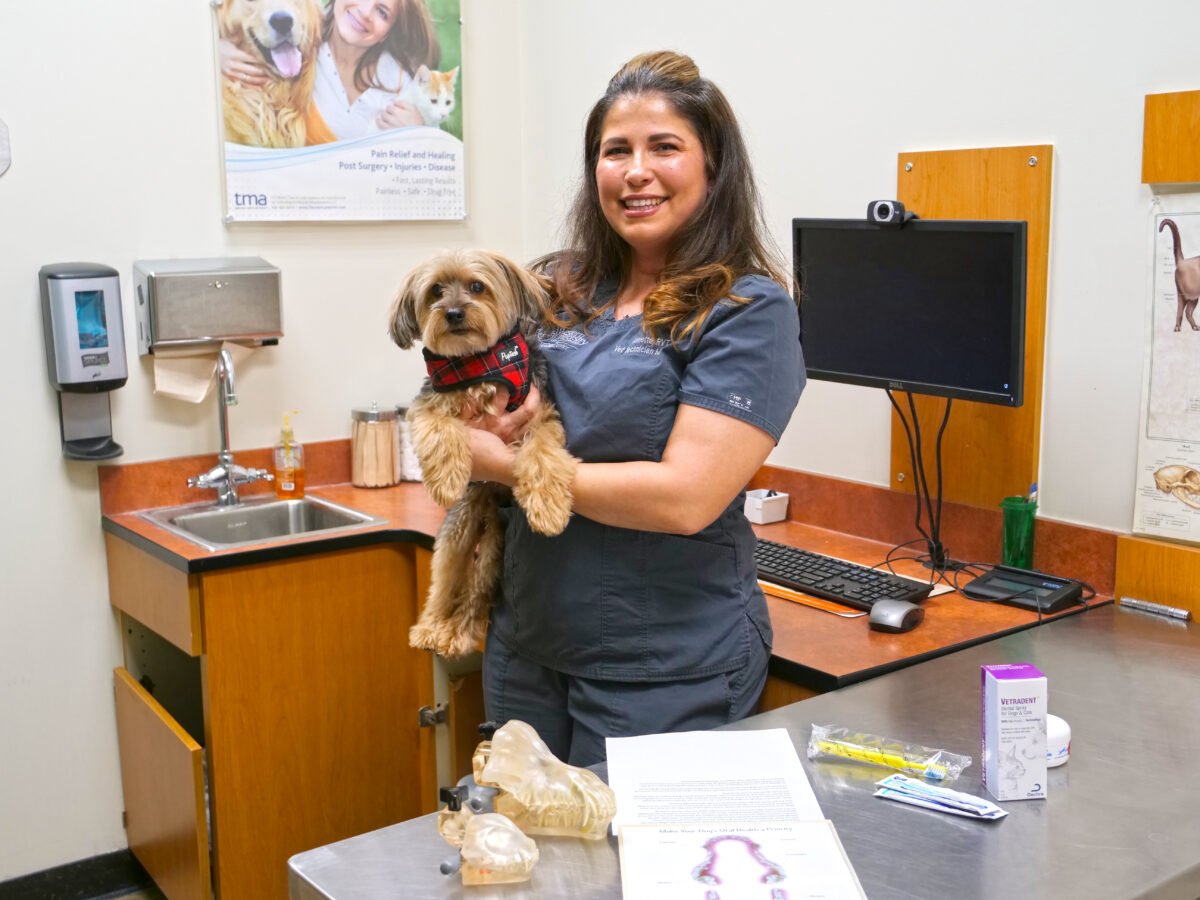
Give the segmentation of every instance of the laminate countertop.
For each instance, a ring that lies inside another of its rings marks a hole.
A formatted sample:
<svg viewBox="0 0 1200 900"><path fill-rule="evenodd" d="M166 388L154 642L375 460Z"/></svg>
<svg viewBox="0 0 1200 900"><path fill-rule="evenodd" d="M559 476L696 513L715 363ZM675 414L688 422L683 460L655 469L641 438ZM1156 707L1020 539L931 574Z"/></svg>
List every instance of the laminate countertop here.
<svg viewBox="0 0 1200 900"><path fill-rule="evenodd" d="M208 456L100 468L102 527L106 532L135 545L182 572L198 573L384 542L411 542L430 549L445 512L428 497L421 483L408 482L385 488L359 488L335 478L349 478L345 441L307 447L311 495L356 509L381 519L379 523L331 536L315 535L211 552L142 518L140 511L211 499L211 493L188 489L186 479L212 464ZM811 692L829 691L964 648L1037 626L1047 619L1078 614L1079 606L1046 618L1023 608L971 601L955 591L925 600L926 618L915 630L900 635L869 630L866 617L846 618L773 596L766 597L774 632L771 674ZM796 521L753 526L761 537L874 566L887 557L891 546ZM917 578L929 577L919 563L907 560L896 563L896 571ZM250 467L270 463L265 450L239 454L239 461ZM243 488L243 497L260 497L271 493L270 484L258 483Z"/></svg>

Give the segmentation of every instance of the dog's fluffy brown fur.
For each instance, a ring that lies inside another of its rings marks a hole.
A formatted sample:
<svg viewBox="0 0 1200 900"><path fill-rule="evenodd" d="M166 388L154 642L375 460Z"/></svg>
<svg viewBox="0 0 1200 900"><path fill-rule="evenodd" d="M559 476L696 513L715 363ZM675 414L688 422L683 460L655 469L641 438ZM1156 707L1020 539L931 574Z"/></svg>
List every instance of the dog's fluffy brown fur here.
<svg viewBox="0 0 1200 900"><path fill-rule="evenodd" d="M502 564L503 538L496 508L509 490L493 483L469 482L471 459L463 410L489 408L500 386L494 383L475 384L449 393L435 393L428 378L407 414L412 441L422 469L425 486L434 501L450 509L435 539L430 592L417 624L410 631L411 646L434 650L445 657L461 657L476 647L485 633L492 593ZM418 339L435 355L460 358L485 351L519 328L530 347L532 379L541 391L545 384L545 361L534 351L536 331L546 301L543 287L532 274L499 254L474 249L443 253L418 266L405 277L392 308L390 332L395 343L406 350ZM577 462L565 449L565 434L553 404L543 395L527 432L516 449L514 498L525 511L531 529L544 534L557 534L566 527L572 504L571 486Z"/></svg>
<svg viewBox="0 0 1200 900"><path fill-rule="evenodd" d="M262 87L248 86L222 75L222 106L226 140L245 145L269 148L292 148L306 145L306 119L311 103L316 71L316 54L320 45L321 9L317 0L222 0L218 13L220 37L263 61L270 81Z"/></svg>

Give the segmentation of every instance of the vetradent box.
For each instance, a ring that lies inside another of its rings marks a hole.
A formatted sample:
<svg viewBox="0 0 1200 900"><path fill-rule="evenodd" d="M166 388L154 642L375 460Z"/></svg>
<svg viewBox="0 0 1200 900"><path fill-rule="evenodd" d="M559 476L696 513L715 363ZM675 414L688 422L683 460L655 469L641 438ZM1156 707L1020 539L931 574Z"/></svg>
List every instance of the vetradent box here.
<svg viewBox="0 0 1200 900"><path fill-rule="evenodd" d="M1027 664L982 665L982 750L983 784L996 800L1016 800L1046 798L1047 764L1046 746L1047 678L1036 667Z"/></svg>

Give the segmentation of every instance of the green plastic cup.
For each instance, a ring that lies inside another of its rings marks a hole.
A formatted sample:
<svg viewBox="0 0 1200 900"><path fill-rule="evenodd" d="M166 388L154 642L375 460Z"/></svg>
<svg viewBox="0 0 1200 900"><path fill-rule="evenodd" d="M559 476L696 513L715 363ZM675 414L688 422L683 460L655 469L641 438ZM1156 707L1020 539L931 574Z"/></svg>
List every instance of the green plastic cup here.
<svg viewBox="0 0 1200 900"><path fill-rule="evenodd" d="M1002 565L1024 569L1031 569L1033 561L1035 522L1037 503L1022 496L1011 496L1003 499L1000 505L1003 511L1002 552Z"/></svg>

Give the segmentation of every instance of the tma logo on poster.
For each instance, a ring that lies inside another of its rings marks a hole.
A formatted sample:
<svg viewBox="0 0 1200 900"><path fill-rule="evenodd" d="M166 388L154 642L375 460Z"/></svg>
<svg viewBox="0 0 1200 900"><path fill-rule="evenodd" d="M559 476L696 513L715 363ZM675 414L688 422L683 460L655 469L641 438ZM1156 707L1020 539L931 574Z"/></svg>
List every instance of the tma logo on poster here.
<svg viewBox="0 0 1200 900"><path fill-rule="evenodd" d="M233 193L235 207L265 207L269 204L266 194Z"/></svg>

